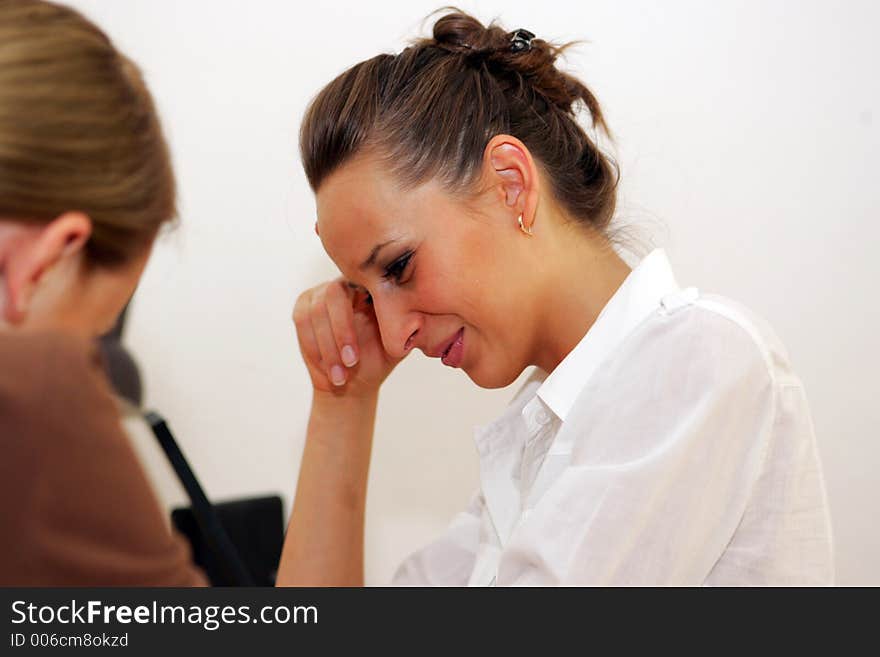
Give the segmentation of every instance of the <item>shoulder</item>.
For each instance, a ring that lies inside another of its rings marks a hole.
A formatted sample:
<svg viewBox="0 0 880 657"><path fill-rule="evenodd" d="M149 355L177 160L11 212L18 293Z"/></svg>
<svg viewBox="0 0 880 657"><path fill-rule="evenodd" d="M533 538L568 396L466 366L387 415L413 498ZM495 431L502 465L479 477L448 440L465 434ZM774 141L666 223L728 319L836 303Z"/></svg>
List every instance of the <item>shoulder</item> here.
<svg viewBox="0 0 880 657"><path fill-rule="evenodd" d="M675 454L699 455L707 460L722 458L736 451L763 450L779 402L773 360L776 347L755 315L732 301L694 291L652 313L623 341L578 396L577 409L569 418L582 429L573 437L576 462L587 464L636 464Z"/></svg>
<svg viewBox="0 0 880 657"><path fill-rule="evenodd" d="M118 406L104 373L95 343L62 334L0 336L0 428L3 456L0 462L0 511L7 529L19 535L19 540L0 547L0 577L30 585L188 585L205 582L204 577L191 564L188 547L180 537L169 533L161 510L121 424Z"/></svg>
<svg viewBox="0 0 880 657"><path fill-rule="evenodd" d="M9 526L33 527L32 514L38 499L54 492L57 479L74 477L86 455L99 453L102 458L116 450L118 414L108 385L103 381L100 366L92 346L87 341L56 333L0 333L0 429L0 444L3 456L0 460L0 510ZM82 476L71 490L76 492L94 484L92 476ZM101 448L84 450L83 445Z"/></svg>
<svg viewBox="0 0 880 657"><path fill-rule="evenodd" d="M97 440L107 435L107 431L89 432L100 424L103 429L118 422L118 411L116 403L102 369L99 351L93 342L65 334L41 333L3 334L0 338L0 360L3 364L0 374L0 423L3 427L5 447L10 448L9 442L26 442L32 446L42 440L51 439L57 448L64 449L65 445L58 444L57 438L67 435L75 428L78 434L89 440Z"/></svg>
<svg viewBox="0 0 880 657"><path fill-rule="evenodd" d="M721 295L703 293L692 287L673 296L671 303L666 300L632 337L631 348L641 352L648 351L655 355L663 351L683 365L705 369L717 375L726 371L733 373L746 370L774 385L800 383L791 368L788 354L780 338L764 318L743 304Z"/></svg>
<svg viewBox="0 0 880 657"><path fill-rule="evenodd" d="M644 424L659 432L665 422L677 426L682 422L710 416L731 419L731 414L761 418L761 423L773 417L776 411L780 377L788 374L787 358L777 338L762 319L740 304L716 295L704 295L691 288L670 296L635 329L606 360L579 395L578 402L593 423L597 412L612 418L622 426L632 422Z"/></svg>
<svg viewBox="0 0 880 657"><path fill-rule="evenodd" d="M698 311L714 317L719 321L728 321L733 330L741 334L743 345L748 345L749 350L756 352L760 355L769 376L775 384L795 385L800 383L792 368L788 353L782 341L766 319L741 303L723 296L714 294L704 294L697 298L696 307Z"/></svg>
<svg viewBox="0 0 880 657"><path fill-rule="evenodd" d="M94 342L61 332L22 332L20 333L0 333L0 359L3 363L3 367L0 371L0 383L7 386L14 381L19 389L30 391L44 386L70 375L93 375L101 371L101 364L99 352Z"/></svg>

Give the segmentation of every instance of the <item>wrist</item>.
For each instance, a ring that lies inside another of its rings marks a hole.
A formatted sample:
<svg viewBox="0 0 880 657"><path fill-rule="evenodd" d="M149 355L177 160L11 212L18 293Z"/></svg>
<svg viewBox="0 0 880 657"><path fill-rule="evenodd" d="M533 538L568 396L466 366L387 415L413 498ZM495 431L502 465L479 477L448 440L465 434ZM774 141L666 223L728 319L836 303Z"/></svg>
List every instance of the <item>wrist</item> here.
<svg viewBox="0 0 880 657"><path fill-rule="evenodd" d="M335 412L340 412L340 409L356 412L375 408L378 402L379 389L367 391L354 392L343 387L337 390L329 391L313 388L312 406L331 409L336 409Z"/></svg>
<svg viewBox="0 0 880 657"><path fill-rule="evenodd" d="M308 443L312 444L322 451L326 448L335 453L337 457L347 459L356 453L368 460L370 452L378 402L378 390L375 394L357 395L314 390L308 432Z"/></svg>

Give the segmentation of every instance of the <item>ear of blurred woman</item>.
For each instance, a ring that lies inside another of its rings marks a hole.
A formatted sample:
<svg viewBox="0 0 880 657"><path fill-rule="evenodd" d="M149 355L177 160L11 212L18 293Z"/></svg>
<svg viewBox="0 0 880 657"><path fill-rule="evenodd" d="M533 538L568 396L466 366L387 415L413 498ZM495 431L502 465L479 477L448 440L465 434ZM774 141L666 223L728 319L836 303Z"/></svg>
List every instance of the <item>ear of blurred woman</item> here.
<svg viewBox="0 0 880 657"><path fill-rule="evenodd" d="M493 187L498 190L499 199L514 212L514 218L522 214L523 222L530 226L533 222L538 199L540 182L536 166L527 147L518 139L509 135L496 135L487 144L484 155L484 173L493 179Z"/></svg>
<svg viewBox="0 0 880 657"><path fill-rule="evenodd" d="M79 257L92 232L92 224L88 216L80 212L66 212L47 224L40 225L24 224L7 224L0 245L0 276L2 284L0 299L3 320L14 325L22 323L27 316L32 299L48 272L63 262Z"/></svg>

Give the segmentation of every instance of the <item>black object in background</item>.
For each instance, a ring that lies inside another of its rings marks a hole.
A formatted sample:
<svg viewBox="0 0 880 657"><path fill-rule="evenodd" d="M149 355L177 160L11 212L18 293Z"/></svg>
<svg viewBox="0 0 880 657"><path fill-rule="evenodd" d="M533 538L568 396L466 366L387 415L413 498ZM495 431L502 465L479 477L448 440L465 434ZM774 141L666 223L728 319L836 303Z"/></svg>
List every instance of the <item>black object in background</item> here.
<svg viewBox="0 0 880 657"><path fill-rule="evenodd" d="M143 394L143 388L138 366L131 354L124 346L121 341L128 309L128 305L125 306L111 331L99 338L98 344L103 357L104 368L112 386L118 395L137 407L141 406Z"/></svg>
<svg viewBox="0 0 880 657"><path fill-rule="evenodd" d="M144 418L149 425L192 502L192 514L207 548L213 553L218 568L222 573L223 585L253 586L253 578L239 556L237 548L228 535L219 518L215 508L209 501L188 462L179 447L164 418L154 411L144 413Z"/></svg>
<svg viewBox="0 0 880 657"><path fill-rule="evenodd" d="M284 520L282 499L278 496L267 496L216 503L212 504L221 524L234 545L243 564L251 575L255 586L274 586L284 539ZM194 562L204 570L212 584L216 586L233 585L205 538L190 507L173 509L172 522L177 530L187 537L192 545Z"/></svg>

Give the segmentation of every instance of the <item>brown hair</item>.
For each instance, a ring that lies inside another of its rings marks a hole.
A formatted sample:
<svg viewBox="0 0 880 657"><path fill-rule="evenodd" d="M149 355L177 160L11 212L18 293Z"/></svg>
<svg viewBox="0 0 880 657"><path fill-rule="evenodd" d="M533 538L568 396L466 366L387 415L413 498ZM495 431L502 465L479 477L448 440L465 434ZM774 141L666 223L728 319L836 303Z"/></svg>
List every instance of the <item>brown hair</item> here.
<svg viewBox="0 0 880 657"><path fill-rule="evenodd" d="M534 38L529 49L515 48L512 34L495 24L485 27L476 19L454 8L445 8L449 12L435 21L432 38L420 39L397 55L382 54L351 67L326 86L311 103L301 128L300 145L305 172L315 192L329 173L366 148L382 153L403 185L416 185L436 175L451 190L465 190L477 177L486 144L495 134L509 134L523 141L552 183L554 195L574 218L604 232L614 213L618 170L614 162L598 148L576 119L582 105L589 113L593 126L611 137L594 94L582 82L556 68L555 61L565 47Z"/></svg>
<svg viewBox="0 0 880 657"><path fill-rule="evenodd" d="M147 247L162 224L175 216L175 185L170 159L153 102L136 65L118 51L104 33L76 11L53 3L34 0L0 0L0 217L31 222L48 222L66 211L80 210L89 216L94 226L86 251L92 263L106 265L120 264Z"/></svg>

